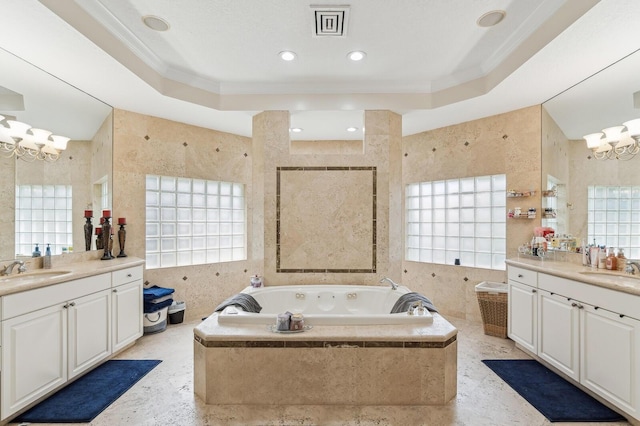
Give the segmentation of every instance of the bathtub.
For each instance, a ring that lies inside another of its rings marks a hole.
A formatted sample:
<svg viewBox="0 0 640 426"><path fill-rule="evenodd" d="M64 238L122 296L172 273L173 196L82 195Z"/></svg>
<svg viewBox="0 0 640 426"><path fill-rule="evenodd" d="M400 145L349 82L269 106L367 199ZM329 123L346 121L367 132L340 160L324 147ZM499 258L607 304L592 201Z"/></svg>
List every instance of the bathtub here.
<svg viewBox="0 0 640 426"><path fill-rule="evenodd" d="M411 290L401 285L396 290L383 286L336 285L320 285L272 286L263 288L244 288L243 293L251 294L262 307L260 314L245 312L236 306L229 306L220 312L215 312L194 328L194 394L208 405L284 406L332 405L353 406L400 405L406 406L445 405L455 398L457 391L457 329L441 315L425 311L424 315L389 314L399 296ZM274 330L277 314L287 311L304 314L305 324L313 327L297 333L280 333Z"/></svg>
<svg viewBox="0 0 640 426"><path fill-rule="evenodd" d="M434 316L426 309L419 315L408 315L407 312L391 314L391 310L400 296L411 291L406 287L400 286L394 290L390 287L353 285L305 285L301 286L280 286L256 288L246 287L241 293L250 294L263 307L260 313L245 312L240 307L230 306L219 313L218 320L219 324L275 324L277 314L287 312L304 314L305 324L312 326L321 325L381 325L404 324L431 324Z"/></svg>

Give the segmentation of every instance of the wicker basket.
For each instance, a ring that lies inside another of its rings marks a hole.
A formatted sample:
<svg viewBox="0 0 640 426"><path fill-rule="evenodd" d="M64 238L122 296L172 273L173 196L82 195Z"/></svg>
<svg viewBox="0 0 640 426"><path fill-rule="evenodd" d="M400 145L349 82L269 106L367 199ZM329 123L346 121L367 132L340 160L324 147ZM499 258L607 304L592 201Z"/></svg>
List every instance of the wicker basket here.
<svg viewBox="0 0 640 426"><path fill-rule="evenodd" d="M484 329L484 334L502 338L507 338L508 297L506 284L496 283L490 283L484 282L476 285L476 293L482 317Z"/></svg>

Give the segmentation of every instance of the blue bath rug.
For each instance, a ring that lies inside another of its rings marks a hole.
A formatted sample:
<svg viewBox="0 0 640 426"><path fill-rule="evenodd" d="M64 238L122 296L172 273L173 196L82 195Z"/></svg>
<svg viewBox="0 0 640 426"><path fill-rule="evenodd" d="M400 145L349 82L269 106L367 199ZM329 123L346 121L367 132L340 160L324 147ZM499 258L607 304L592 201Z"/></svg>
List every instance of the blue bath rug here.
<svg viewBox="0 0 640 426"><path fill-rule="evenodd" d="M109 360L57 392L15 419L14 422L42 423L89 423L99 414L160 363L160 360Z"/></svg>
<svg viewBox="0 0 640 426"><path fill-rule="evenodd" d="M483 360L484 363L551 422L605 422L626 421L624 417L604 405L583 391L535 360Z"/></svg>

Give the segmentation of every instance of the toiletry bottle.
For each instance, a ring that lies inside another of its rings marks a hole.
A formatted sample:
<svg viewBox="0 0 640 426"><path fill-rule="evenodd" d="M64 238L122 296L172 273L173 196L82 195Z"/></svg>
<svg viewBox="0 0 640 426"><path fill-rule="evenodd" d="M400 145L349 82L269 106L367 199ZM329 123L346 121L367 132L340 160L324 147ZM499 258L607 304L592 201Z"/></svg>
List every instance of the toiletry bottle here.
<svg viewBox="0 0 640 426"><path fill-rule="evenodd" d="M34 250L32 254L32 257L40 257L41 255L41 253L37 242L34 249Z"/></svg>
<svg viewBox="0 0 640 426"><path fill-rule="evenodd" d="M47 244L46 251L45 249L45 254L43 258L43 269L51 269L51 253L50 244Z"/></svg>
<svg viewBox="0 0 640 426"><path fill-rule="evenodd" d="M606 269L606 245L605 247L604 245L600 247L598 255L598 269Z"/></svg>
<svg viewBox="0 0 640 426"><path fill-rule="evenodd" d="M590 248L590 264L592 268L596 268L598 267L599 247L593 244Z"/></svg>
<svg viewBox="0 0 640 426"><path fill-rule="evenodd" d="M626 258L625 256L622 248L620 248L617 255L617 270L620 271L624 271L626 263Z"/></svg>
<svg viewBox="0 0 640 426"><path fill-rule="evenodd" d="M606 260L606 269L609 270L617 270L617 259L614 252L616 250L612 247L608 249L608 254Z"/></svg>

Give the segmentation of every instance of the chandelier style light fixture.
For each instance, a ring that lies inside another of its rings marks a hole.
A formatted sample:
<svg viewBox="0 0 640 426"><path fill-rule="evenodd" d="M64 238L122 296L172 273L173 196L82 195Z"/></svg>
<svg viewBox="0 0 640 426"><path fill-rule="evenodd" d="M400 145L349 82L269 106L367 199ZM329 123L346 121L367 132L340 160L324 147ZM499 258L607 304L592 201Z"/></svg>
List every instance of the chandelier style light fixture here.
<svg viewBox="0 0 640 426"><path fill-rule="evenodd" d="M47 161L51 162L55 161L60 157L60 153L66 149L69 138L62 136L54 135L49 131L41 129L33 128L29 125L15 120L6 120L7 127L1 123L5 120L4 116L0 115L0 152L7 158L15 155L16 157L29 162L39 160Z"/></svg>
<svg viewBox="0 0 640 426"><path fill-rule="evenodd" d="M616 126L603 129L601 132L589 134L584 137L588 148L592 150L596 159L603 160L613 159L622 160L628 160L634 157L640 150L640 118L624 122L622 126Z"/></svg>

